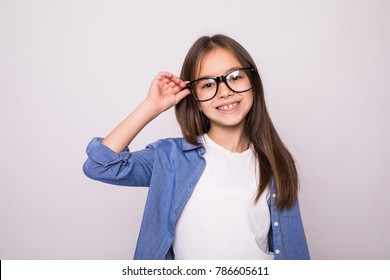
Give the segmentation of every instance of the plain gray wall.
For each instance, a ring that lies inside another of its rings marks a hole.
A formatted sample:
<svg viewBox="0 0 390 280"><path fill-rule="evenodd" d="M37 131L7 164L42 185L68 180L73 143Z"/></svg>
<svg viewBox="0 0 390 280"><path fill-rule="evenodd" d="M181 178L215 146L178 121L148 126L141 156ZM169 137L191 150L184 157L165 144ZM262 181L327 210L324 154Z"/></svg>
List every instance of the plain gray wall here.
<svg viewBox="0 0 390 280"><path fill-rule="evenodd" d="M146 96L152 78L162 69L179 74L183 59L190 46L199 36L222 33L232 36L244 45L256 60L264 82L268 107L277 129L296 159L301 177L300 204L308 241L313 259L389 259L390 207L390 124L389 96L390 92L390 1L347 1L227 1L198 0L194 1L106 1L100 0L44 1L0 0L0 120L1 127L0 164L1 179L0 194L0 259L132 259L145 201L146 189L112 186L90 180L82 172L86 145L93 136L104 136ZM171 109L146 127L132 144L131 149L139 149L160 138L181 135Z"/></svg>

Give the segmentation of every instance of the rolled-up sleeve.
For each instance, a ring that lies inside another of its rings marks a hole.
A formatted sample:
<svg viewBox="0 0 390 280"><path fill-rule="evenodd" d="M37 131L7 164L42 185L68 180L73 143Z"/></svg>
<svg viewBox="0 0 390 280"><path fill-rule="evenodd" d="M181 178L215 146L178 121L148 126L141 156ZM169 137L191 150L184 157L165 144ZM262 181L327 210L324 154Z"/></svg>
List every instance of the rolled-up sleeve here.
<svg viewBox="0 0 390 280"><path fill-rule="evenodd" d="M150 180L152 174L153 164L155 156L155 152L152 146L149 146L143 150L131 153L129 149L125 148L122 152L117 153L101 143L103 138L96 137L92 139L88 145L86 150L88 157L83 166L83 170L86 176L92 179L111 184L127 186L149 186Z"/></svg>

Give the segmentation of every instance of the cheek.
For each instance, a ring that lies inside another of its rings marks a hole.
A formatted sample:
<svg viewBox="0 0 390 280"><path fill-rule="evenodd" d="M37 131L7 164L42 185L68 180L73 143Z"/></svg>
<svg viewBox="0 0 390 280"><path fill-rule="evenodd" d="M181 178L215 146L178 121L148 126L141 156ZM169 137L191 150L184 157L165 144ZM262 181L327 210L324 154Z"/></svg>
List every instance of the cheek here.
<svg viewBox="0 0 390 280"><path fill-rule="evenodd" d="M205 112L206 110L206 112L210 110L211 106L210 104L211 102L209 101L205 101L207 102L200 102L199 105L199 110Z"/></svg>

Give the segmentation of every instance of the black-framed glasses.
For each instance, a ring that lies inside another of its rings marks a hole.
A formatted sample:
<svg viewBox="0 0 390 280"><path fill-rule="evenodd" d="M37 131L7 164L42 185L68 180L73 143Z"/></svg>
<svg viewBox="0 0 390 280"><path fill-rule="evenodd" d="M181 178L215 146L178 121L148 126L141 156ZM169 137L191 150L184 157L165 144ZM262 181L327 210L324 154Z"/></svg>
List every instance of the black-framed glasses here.
<svg viewBox="0 0 390 280"><path fill-rule="evenodd" d="M249 90L253 87L253 83L254 79L255 69L250 67L246 67L233 70L220 77L205 77L197 79L188 83L187 86L190 90L194 98L199 102L203 102L208 101L212 99L216 96L220 82L224 82L228 88L234 92L239 93L244 92Z"/></svg>

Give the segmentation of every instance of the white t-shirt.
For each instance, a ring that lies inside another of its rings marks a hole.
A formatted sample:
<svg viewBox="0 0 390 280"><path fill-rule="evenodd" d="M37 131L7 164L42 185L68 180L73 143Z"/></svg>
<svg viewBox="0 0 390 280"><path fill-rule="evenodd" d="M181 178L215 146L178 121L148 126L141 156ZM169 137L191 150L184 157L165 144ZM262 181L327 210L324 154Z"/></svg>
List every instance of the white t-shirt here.
<svg viewBox="0 0 390 280"><path fill-rule="evenodd" d="M268 253L268 234L270 226L270 215L267 200L269 196L268 187L255 205L254 200L257 190L258 175L255 155L252 148L240 153L233 153L212 141L208 136L204 135L203 139L206 150L204 154L206 162L206 167L198 183L183 210L176 225L173 247L176 259L272 259L272 255Z"/></svg>

